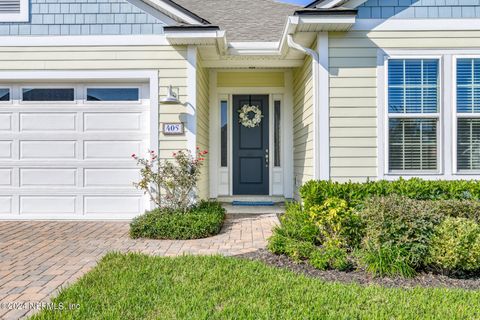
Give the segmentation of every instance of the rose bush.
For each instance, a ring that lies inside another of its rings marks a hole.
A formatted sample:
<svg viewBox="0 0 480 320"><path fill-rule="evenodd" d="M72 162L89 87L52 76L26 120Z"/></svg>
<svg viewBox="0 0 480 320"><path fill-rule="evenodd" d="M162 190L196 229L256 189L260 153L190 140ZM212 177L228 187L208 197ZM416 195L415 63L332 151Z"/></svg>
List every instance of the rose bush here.
<svg viewBox="0 0 480 320"><path fill-rule="evenodd" d="M158 208L162 208L184 212L184 213L196 203L197 195L197 184L207 151L201 151L198 146L194 157L190 151L179 151L173 154L173 161L169 160L161 160L155 151L149 151L149 158L142 158L134 154L132 156L141 168L140 172L141 178L139 182L134 183L134 186L148 194L151 200Z"/></svg>

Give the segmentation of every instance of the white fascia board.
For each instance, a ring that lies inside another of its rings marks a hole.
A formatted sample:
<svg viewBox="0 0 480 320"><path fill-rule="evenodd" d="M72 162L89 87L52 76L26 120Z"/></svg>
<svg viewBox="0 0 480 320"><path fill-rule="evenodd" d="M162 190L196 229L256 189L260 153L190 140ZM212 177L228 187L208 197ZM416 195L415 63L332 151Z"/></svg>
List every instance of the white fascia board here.
<svg viewBox="0 0 480 320"><path fill-rule="evenodd" d="M173 45L195 45L218 44L219 38L224 37L224 33L222 33L217 30L207 30L185 31L171 31L165 30L165 36L169 43Z"/></svg>
<svg viewBox="0 0 480 320"><path fill-rule="evenodd" d="M368 0L349 0L351 1L346 1L345 4L342 5L343 8L354 9L358 7L367 1Z"/></svg>
<svg viewBox="0 0 480 320"><path fill-rule="evenodd" d="M395 19L389 18L391 19L357 19L356 23L353 25L352 30L373 31L457 31L480 30L480 19Z"/></svg>
<svg viewBox="0 0 480 320"><path fill-rule="evenodd" d="M167 39L176 38L211 38L216 39L218 36L218 31L216 30L200 30L185 32L187 31L173 31L165 30L165 35Z"/></svg>
<svg viewBox="0 0 480 320"><path fill-rule="evenodd" d="M113 46L117 45L121 46L140 45L169 45L165 35L89 35L87 36L6 36L0 36L0 42L2 47L17 46L80 46Z"/></svg>
<svg viewBox="0 0 480 320"><path fill-rule="evenodd" d="M344 0L327 0L329 1L325 1L322 5L316 7L322 9L327 9L335 7L339 5L344 2L346 1Z"/></svg>
<svg viewBox="0 0 480 320"><path fill-rule="evenodd" d="M151 5L152 6L169 13L187 23L195 25L201 25L202 23L203 22L183 12L177 8L168 3L161 0L144 0L146 3Z"/></svg>
<svg viewBox="0 0 480 320"><path fill-rule="evenodd" d="M310 24L320 25L341 24L351 24L353 25L356 21L356 16L354 15L347 15L349 16L342 15L334 16L336 15L332 15L330 16L300 16L299 23L299 25Z"/></svg>

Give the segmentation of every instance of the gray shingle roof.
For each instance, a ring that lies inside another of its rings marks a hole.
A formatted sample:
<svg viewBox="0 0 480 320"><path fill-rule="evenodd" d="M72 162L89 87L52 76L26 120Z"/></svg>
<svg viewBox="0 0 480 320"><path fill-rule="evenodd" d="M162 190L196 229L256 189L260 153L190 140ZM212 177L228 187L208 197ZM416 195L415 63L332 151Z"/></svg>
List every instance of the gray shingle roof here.
<svg viewBox="0 0 480 320"><path fill-rule="evenodd" d="M303 7L282 3L271 0L173 0L178 4L191 11L215 25L226 31L228 41L279 41L286 22L286 17L293 14L296 10L302 9Z"/></svg>

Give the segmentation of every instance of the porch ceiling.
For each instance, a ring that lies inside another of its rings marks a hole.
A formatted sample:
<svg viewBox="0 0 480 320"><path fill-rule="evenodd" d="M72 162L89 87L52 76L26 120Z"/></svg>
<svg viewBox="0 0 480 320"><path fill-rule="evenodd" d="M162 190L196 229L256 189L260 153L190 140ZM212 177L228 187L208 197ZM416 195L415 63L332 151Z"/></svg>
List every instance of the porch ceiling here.
<svg viewBox="0 0 480 320"><path fill-rule="evenodd" d="M230 43L226 52L220 53L217 45L199 46L199 53L205 67L212 68L284 68L299 67L304 63L305 55L298 51L287 47L282 49L278 42L262 43L246 43L239 42L235 43ZM310 47L314 42L317 34L313 32L301 32L294 35L295 41L303 46Z"/></svg>

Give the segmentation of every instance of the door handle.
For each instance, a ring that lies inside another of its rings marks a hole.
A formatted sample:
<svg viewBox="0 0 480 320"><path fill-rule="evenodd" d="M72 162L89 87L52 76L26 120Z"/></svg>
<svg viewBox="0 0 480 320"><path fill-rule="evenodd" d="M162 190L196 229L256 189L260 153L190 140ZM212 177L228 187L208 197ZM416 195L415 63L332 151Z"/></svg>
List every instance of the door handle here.
<svg viewBox="0 0 480 320"><path fill-rule="evenodd" d="M268 169L269 165L269 151L267 148L265 151L265 161L266 165L265 165Z"/></svg>

